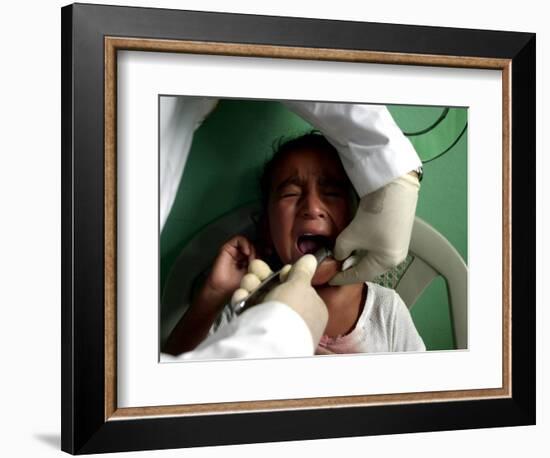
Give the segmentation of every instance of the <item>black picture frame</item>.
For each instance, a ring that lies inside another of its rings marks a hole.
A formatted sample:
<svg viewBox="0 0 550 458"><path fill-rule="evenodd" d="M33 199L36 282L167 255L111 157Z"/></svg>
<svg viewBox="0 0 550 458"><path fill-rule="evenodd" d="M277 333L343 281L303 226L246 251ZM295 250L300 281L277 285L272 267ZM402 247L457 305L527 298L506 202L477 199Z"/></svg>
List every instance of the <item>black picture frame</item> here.
<svg viewBox="0 0 550 458"><path fill-rule="evenodd" d="M477 30L186 11L80 4L62 7L62 415L62 450L75 454L342 437L535 424L535 246L535 34L529 33ZM511 396L505 398L295 410L121 419L108 419L105 410L106 341L105 310L105 219L104 102L105 40L106 36L326 49L359 50L386 53L510 60L511 69L511 194L511 302Z"/></svg>

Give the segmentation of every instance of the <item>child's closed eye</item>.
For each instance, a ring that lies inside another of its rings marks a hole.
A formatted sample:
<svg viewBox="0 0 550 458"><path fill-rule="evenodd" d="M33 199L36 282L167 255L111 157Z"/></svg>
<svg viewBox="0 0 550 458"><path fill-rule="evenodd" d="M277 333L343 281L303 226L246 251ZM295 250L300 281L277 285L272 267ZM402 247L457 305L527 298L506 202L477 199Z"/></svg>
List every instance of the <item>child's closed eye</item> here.
<svg viewBox="0 0 550 458"><path fill-rule="evenodd" d="M323 190L323 195L330 197L344 197L345 195L345 191L339 188L327 188Z"/></svg>
<svg viewBox="0 0 550 458"><path fill-rule="evenodd" d="M298 186L290 185L292 186L287 186L280 190L279 195L280 198L297 197L301 196L301 190Z"/></svg>
<svg viewBox="0 0 550 458"><path fill-rule="evenodd" d="M292 197L297 197L301 194L298 192L286 192L288 193L284 193L279 197L283 198Z"/></svg>

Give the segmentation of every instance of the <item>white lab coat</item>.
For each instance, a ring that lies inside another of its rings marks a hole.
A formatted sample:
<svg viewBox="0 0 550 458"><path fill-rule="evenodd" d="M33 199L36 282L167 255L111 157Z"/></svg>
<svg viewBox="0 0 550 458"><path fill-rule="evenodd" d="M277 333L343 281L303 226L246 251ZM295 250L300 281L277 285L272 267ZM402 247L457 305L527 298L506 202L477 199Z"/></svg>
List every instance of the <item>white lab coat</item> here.
<svg viewBox="0 0 550 458"><path fill-rule="evenodd" d="M397 178L421 166L421 162L411 143L403 134L385 106L375 105L314 102L297 102L292 101L283 103L324 134L327 139L338 151L345 170L360 197L382 187ZM160 226L162 230L174 201L192 143L193 133L217 104L217 99L189 97L165 97L161 105L160 136Z"/></svg>
<svg viewBox="0 0 550 458"><path fill-rule="evenodd" d="M422 164L413 146L397 125L386 107L381 105L352 104L317 102L299 102L289 101L284 104L320 131L338 152L345 170L360 197L377 190L397 178L419 168Z"/></svg>
<svg viewBox="0 0 550 458"><path fill-rule="evenodd" d="M160 106L160 225L162 230L175 199L191 146L194 133L208 115L215 107L218 99L190 97L174 97L163 97Z"/></svg>
<svg viewBox="0 0 550 458"><path fill-rule="evenodd" d="M203 359L250 358L312 356L315 349L311 334L305 322L298 313L288 306L280 302L270 301L251 308L202 342L195 350L175 356L162 354L161 361L166 362L177 362L186 360Z"/></svg>

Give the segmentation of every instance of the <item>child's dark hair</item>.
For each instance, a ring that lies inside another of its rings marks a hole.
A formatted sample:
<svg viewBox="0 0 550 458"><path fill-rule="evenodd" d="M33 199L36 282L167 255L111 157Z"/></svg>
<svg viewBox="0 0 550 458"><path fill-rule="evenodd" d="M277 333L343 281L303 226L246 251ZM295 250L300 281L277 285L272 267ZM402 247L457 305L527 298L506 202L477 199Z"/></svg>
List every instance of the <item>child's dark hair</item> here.
<svg viewBox="0 0 550 458"><path fill-rule="evenodd" d="M261 205L264 212L267 208L271 189L271 182L274 170L280 162L289 152L306 149L322 150L330 152L338 155L337 151L320 132L316 130L312 130L302 135L289 139L282 136L273 143L273 156L265 163L259 180Z"/></svg>

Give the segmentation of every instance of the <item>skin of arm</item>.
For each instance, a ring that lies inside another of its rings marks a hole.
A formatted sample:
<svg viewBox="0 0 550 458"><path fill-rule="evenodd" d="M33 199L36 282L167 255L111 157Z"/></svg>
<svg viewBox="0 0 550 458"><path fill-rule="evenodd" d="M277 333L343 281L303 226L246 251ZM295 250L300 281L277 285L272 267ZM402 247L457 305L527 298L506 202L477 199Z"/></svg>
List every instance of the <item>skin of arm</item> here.
<svg viewBox="0 0 550 458"><path fill-rule="evenodd" d="M235 236L222 246L216 259L210 274L192 302L188 310L179 321L171 333L164 347L163 352L173 355L192 350L207 336L212 325L223 308L229 301L234 290L238 288L240 283L247 271L249 263L256 257L255 248L249 240L242 236Z"/></svg>

